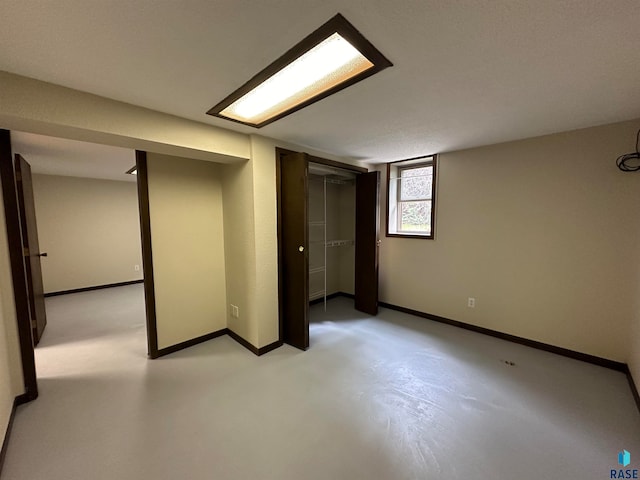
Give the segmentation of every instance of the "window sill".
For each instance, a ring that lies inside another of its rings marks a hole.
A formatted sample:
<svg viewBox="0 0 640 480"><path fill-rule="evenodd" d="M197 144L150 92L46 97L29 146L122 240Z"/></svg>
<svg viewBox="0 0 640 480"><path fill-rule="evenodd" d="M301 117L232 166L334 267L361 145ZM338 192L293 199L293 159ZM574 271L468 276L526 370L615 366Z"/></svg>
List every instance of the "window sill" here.
<svg viewBox="0 0 640 480"><path fill-rule="evenodd" d="M386 237L402 238L409 238L424 239L433 240L434 238L434 234L432 233L428 235L424 235L411 233L412 234L406 233L408 234L400 233L390 233L386 232Z"/></svg>

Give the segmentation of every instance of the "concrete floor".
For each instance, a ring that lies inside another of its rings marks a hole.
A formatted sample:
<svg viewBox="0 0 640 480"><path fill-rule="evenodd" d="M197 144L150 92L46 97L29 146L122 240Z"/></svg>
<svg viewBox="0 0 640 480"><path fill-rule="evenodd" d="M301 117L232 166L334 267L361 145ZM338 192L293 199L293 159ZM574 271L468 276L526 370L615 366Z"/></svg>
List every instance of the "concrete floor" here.
<svg viewBox="0 0 640 480"><path fill-rule="evenodd" d="M321 305L312 308L311 347L307 353L285 346L258 358L226 336L154 361L147 360L142 285L47 298L49 324L37 353L40 399L18 409L2 477L7 480L164 479L264 480L445 479L483 480L604 479L617 464L617 452L624 448L633 454L631 468L638 468L640 455L640 419L624 374L385 309L375 318L354 311L348 299L334 299L325 314Z"/></svg>

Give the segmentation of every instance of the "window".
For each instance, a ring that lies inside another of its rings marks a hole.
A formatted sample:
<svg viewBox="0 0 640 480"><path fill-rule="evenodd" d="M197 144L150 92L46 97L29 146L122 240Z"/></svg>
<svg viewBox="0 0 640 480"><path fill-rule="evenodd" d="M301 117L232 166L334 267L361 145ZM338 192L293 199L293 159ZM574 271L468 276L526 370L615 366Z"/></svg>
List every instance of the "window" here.
<svg viewBox="0 0 640 480"><path fill-rule="evenodd" d="M396 236L433 239L434 235L436 170L436 155L387 163L387 175L388 179L387 190L387 236Z"/></svg>

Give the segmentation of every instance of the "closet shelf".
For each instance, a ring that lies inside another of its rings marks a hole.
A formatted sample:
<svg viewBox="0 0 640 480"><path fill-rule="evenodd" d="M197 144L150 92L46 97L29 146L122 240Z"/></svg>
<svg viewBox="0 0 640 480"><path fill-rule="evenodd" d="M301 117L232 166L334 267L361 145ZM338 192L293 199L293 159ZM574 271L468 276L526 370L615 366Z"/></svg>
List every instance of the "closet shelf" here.
<svg viewBox="0 0 640 480"><path fill-rule="evenodd" d="M313 292L309 294L309 299L312 300L318 298L324 297L325 295L325 290L323 290L319 291Z"/></svg>
<svg viewBox="0 0 640 480"><path fill-rule="evenodd" d="M326 247L330 247L350 246L354 245L354 241L352 240L333 240L326 242Z"/></svg>
<svg viewBox="0 0 640 480"><path fill-rule="evenodd" d="M327 247L331 247L350 246L354 245L354 241L352 240L333 240L325 242L321 240L317 240L319 241L310 241L309 244L312 245L326 245Z"/></svg>
<svg viewBox="0 0 640 480"><path fill-rule="evenodd" d="M308 226L324 226L325 224L325 222L323 221L311 221L307 223L310 225Z"/></svg>
<svg viewBox="0 0 640 480"><path fill-rule="evenodd" d="M325 271L325 267L323 265L322 267L318 267L309 269L309 274L321 273Z"/></svg>

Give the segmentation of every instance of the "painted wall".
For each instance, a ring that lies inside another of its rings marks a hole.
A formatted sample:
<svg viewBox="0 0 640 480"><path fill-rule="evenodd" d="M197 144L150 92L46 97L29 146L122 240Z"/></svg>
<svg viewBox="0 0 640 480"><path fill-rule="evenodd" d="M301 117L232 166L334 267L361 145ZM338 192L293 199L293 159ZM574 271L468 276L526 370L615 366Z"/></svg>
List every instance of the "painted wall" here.
<svg viewBox="0 0 640 480"><path fill-rule="evenodd" d="M123 147L172 155L223 163L239 162L249 158L250 150L249 137L243 134L121 102L6 72L0 71L0 124L2 128Z"/></svg>
<svg viewBox="0 0 640 480"><path fill-rule="evenodd" d="M628 362L629 368L634 380L636 387L640 389L640 311L634 319L631 329L631 347ZM640 290L638 294L640 295Z"/></svg>
<svg viewBox="0 0 640 480"><path fill-rule="evenodd" d="M164 348L226 328L226 297L222 191L220 166L209 162L148 153L149 208L150 212L158 339L158 348Z"/></svg>
<svg viewBox="0 0 640 480"><path fill-rule="evenodd" d="M130 182L35 174L33 178L34 193L40 250L49 254L41 260L45 293L142 279L142 263L138 205L136 182Z"/></svg>
<svg viewBox="0 0 640 480"><path fill-rule="evenodd" d="M348 186L341 186L339 189L339 211L338 215L340 224L339 233L341 239L352 240L355 242L355 217L356 213L355 204L355 184ZM339 292L354 294L355 270L355 243L354 245L337 247L337 253L339 269Z"/></svg>
<svg viewBox="0 0 640 480"><path fill-rule="evenodd" d="M4 434L7 428L13 404L14 398L25 392L23 381L17 327L15 306L9 257L4 208L0 205L0 265L0 438L4 439ZM0 185L0 199L2 197Z"/></svg>
<svg viewBox="0 0 640 480"><path fill-rule="evenodd" d="M226 270L227 305L232 304L239 307L239 318L232 317L230 307L227 308L227 327L255 346L261 346L259 340L259 327L256 314L255 293L256 284L255 279L256 275L253 185L253 169L251 161L238 165L229 165L222 167L223 175L223 200L225 264Z"/></svg>
<svg viewBox="0 0 640 480"><path fill-rule="evenodd" d="M636 208L640 186L640 175L619 172L614 162L619 155L632 151L640 121L632 121L445 154L439 158L436 230L436 240L384 238L380 253L381 300L390 303L531 339L623 362L628 361L630 322L637 314L640 229ZM467 297L476 297L476 308L467 308Z"/></svg>
<svg viewBox="0 0 640 480"><path fill-rule="evenodd" d="M630 332L630 350L627 362L637 388L640 390L640 263L637 263L637 275L635 284L636 288L635 305L635 316L633 317Z"/></svg>

